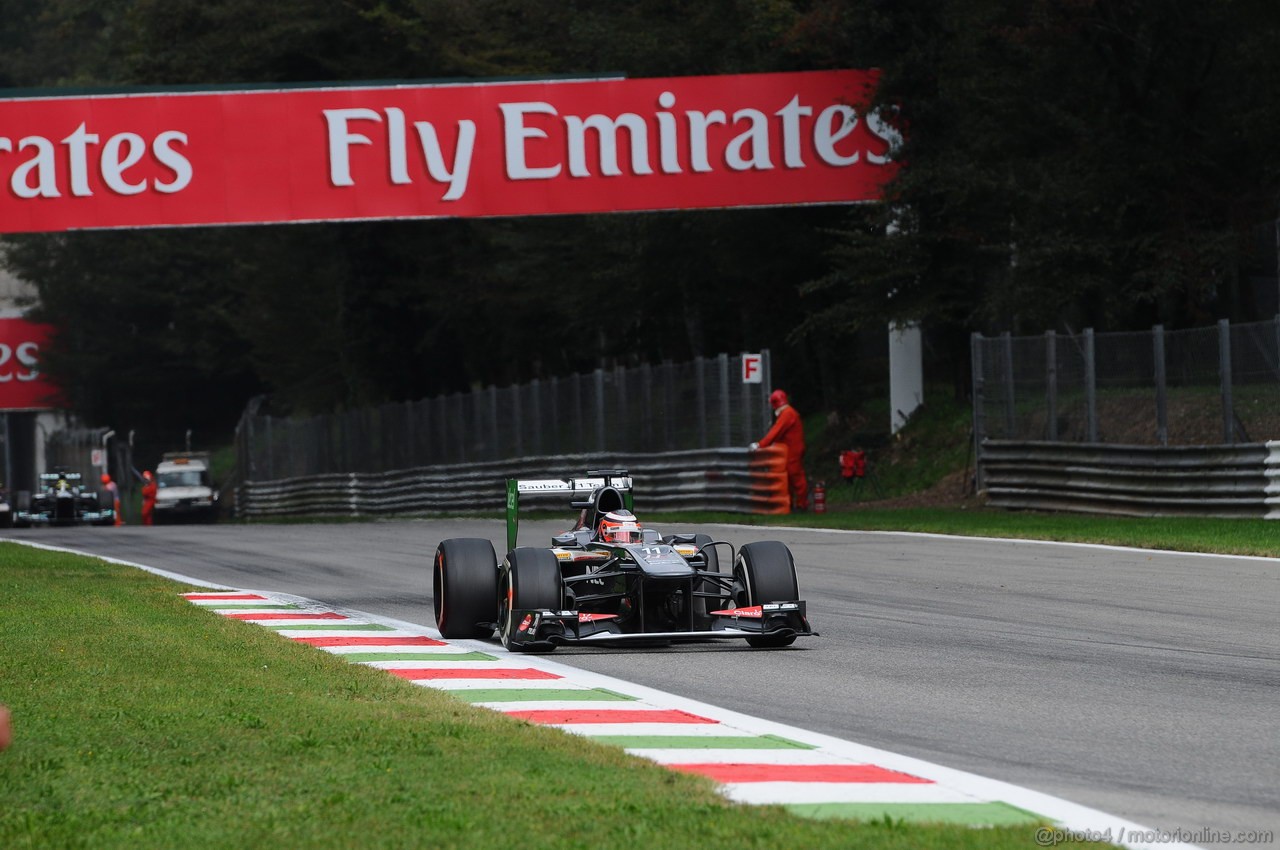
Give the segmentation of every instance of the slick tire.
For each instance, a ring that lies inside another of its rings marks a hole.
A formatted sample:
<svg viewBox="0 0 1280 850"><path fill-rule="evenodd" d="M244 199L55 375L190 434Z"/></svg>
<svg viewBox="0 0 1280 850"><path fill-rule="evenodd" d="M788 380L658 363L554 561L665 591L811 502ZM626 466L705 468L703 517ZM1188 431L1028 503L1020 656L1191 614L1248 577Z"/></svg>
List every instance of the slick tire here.
<svg viewBox="0 0 1280 850"><path fill-rule="evenodd" d="M498 573L496 556L491 541L478 538L456 538L440 542L435 556L433 570L433 601L436 624L443 638L490 638L493 633L493 624L497 619L498 595Z"/></svg>
<svg viewBox="0 0 1280 850"><path fill-rule="evenodd" d="M502 577L503 584L499 602L499 631L501 642L508 651L547 652L555 647L530 645L517 643L515 638L519 625L512 611L531 609L559 609L563 607L564 590L559 561L550 550L523 546L514 550L508 555L507 564Z"/></svg>
<svg viewBox="0 0 1280 850"><path fill-rule="evenodd" d="M743 545L739 550L735 571L736 602L741 608L776 601L793 601L799 599L798 586L793 557L787 546L779 541L762 541ZM778 648L791 645L795 640L795 635L781 636L763 636L747 638L747 643L754 648Z"/></svg>

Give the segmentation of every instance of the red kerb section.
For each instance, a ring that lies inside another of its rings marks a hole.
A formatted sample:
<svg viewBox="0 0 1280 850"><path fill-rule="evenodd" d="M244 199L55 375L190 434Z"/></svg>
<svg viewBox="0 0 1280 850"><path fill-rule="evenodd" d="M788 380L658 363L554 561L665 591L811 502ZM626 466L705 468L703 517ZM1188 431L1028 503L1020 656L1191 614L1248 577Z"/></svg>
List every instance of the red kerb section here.
<svg viewBox="0 0 1280 850"><path fill-rule="evenodd" d="M930 780L868 764L785 765L765 764L706 763L668 764L673 770L702 775L723 783L774 782L872 783L923 784L933 784Z"/></svg>

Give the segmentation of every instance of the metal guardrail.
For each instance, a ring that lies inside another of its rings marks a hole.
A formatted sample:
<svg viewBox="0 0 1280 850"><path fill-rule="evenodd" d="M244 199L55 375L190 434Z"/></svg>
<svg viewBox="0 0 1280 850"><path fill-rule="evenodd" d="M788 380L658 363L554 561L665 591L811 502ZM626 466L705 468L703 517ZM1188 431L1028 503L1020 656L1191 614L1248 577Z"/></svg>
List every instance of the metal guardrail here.
<svg viewBox="0 0 1280 850"><path fill-rule="evenodd" d="M560 455L456 465L424 467L380 473L332 473L268 481L246 481L237 489L237 516L248 519L287 516L380 516L458 512L501 512L505 505L505 479L557 474L579 474L590 468L626 468L636 482L635 501L637 511L707 510L758 514L787 513L790 507L785 468L786 451L780 446L751 452L744 448L726 448L641 455L614 453ZM563 499L541 500L529 496L521 501L531 507L564 508Z"/></svg>
<svg viewBox="0 0 1280 850"><path fill-rule="evenodd" d="M978 457L989 505L1014 509L1066 511L1135 516L1195 516L1280 518L1280 442L1227 445L1164 447L1059 442L983 440Z"/></svg>

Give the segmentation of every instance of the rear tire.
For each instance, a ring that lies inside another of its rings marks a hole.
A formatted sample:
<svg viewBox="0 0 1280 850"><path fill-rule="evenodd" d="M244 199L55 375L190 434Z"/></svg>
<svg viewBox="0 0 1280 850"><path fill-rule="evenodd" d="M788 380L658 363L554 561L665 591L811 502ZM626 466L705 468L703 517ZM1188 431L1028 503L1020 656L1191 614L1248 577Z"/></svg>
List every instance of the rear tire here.
<svg viewBox="0 0 1280 850"><path fill-rule="evenodd" d="M514 549L507 557L507 567L503 573L503 591L499 600L499 634L503 646L512 652L549 652L554 646L533 646L517 643L514 639L520 624L516 621L512 611L527 609L544 609L561 610L564 600L564 588L559 561L551 550L526 547Z"/></svg>
<svg viewBox="0 0 1280 850"><path fill-rule="evenodd" d="M438 546L433 569L433 604L437 627L444 638L490 638L493 632L492 625L497 619L498 597L498 574L496 556L491 541L478 538L458 538L443 541Z"/></svg>
<svg viewBox="0 0 1280 850"><path fill-rule="evenodd" d="M793 557L786 545L777 541L763 541L742 545L735 568L735 602L742 608L776 601L794 601L798 599L798 586ZM784 636L770 636L750 637L746 639L749 645L756 648L777 648L791 645L796 639L795 634Z"/></svg>

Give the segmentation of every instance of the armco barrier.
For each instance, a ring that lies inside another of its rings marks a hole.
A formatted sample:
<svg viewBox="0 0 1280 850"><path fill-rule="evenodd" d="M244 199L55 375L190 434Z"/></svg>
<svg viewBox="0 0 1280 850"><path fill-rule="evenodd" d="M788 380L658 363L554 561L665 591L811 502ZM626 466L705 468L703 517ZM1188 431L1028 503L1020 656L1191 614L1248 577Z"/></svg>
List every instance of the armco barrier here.
<svg viewBox="0 0 1280 850"><path fill-rule="evenodd" d="M244 482L237 491L237 515L247 519L286 516L368 516L457 512L502 512L505 504L505 479L583 475L590 468L626 468L635 480L636 511L701 510L764 514L789 512L784 448L772 447L753 452L743 448L725 448L642 455L608 454L563 455L411 469L382 473L350 473L317 475L280 480ZM542 500L525 497L521 505L565 510L563 499Z"/></svg>
<svg viewBox="0 0 1280 850"><path fill-rule="evenodd" d="M1280 443L1166 447L987 440L980 445L979 460L988 503L996 507L1143 516L1195 515L1199 516L1280 518Z"/></svg>

